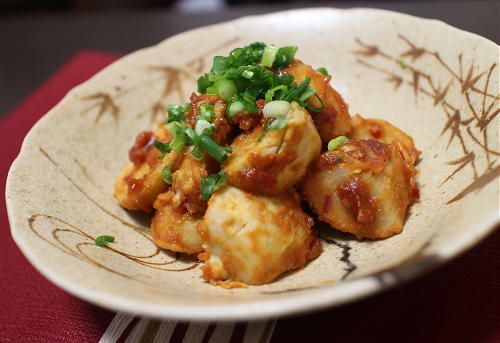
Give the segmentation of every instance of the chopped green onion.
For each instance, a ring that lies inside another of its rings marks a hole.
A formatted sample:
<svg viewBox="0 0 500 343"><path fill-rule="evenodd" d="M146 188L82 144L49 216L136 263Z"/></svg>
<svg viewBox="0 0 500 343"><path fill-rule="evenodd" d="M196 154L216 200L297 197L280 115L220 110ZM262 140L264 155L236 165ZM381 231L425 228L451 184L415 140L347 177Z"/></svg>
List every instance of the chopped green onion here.
<svg viewBox="0 0 500 343"><path fill-rule="evenodd" d="M195 158L200 156L201 153L198 153L198 150L203 150L219 162L221 162L227 159L227 153L232 151L232 149L227 147L223 147L218 144L205 132L202 134L197 134L196 131L191 128L187 127L185 130L185 136L188 138L192 145L196 146L196 148L192 148L191 153Z"/></svg>
<svg viewBox="0 0 500 343"><path fill-rule="evenodd" d="M185 125L178 122L172 122L166 125L165 124L165 128L170 131L174 138L169 142L169 145L170 149L180 152L185 146L187 142L186 136L184 132L184 131L186 127Z"/></svg>
<svg viewBox="0 0 500 343"><path fill-rule="evenodd" d="M243 92L245 93L240 93L233 96L228 102L229 105L226 111L227 118L230 119L237 113L247 110L246 111L253 114L258 113L258 109L255 103L256 99L255 96L248 92Z"/></svg>
<svg viewBox="0 0 500 343"><path fill-rule="evenodd" d="M403 61L405 60L400 59L402 60L399 60L397 61L399 65L400 65L402 69L407 69L411 67Z"/></svg>
<svg viewBox="0 0 500 343"><path fill-rule="evenodd" d="M104 247L107 243L111 243L114 242L115 238L113 236L107 235L100 235L102 236L98 236L95 240L95 245L100 247Z"/></svg>
<svg viewBox="0 0 500 343"><path fill-rule="evenodd" d="M296 97L300 97L300 96L303 92L307 90L311 81L311 79L308 75L300 85L298 85L294 92L294 94Z"/></svg>
<svg viewBox="0 0 500 343"><path fill-rule="evenodd" d="M252 79L254 75L254 72L253 72L249 70L245 70L242 72L242 76L247 79Z"/></svg>
<svg viewBox="0 0 500 343"><path fill-rule="evenodd" d="M267 102L271 102L275 97L275 93L279 92L279 95L276 96L277 99L283 99L286 94L288 90L288 87L284 85L279 85L268 90L265 94L265 99Z"/></svg>
<svg viewBox="0 0 500 343"><path fill-rule="evenodd" d="M307 107L307 109L314 112L322 112L325 108L324 102L318 94L314 94L313 96L320 102L320 107L316 108L317 107L313 107L310 103Z"/></svg>
<svg viewBox="0 0 500 343"><path fill-rule="evenodd" d="M177 152L180 152L186 145L185 135L177 135L170 143L170 145L171 149Z"/></svg>
<svg viewBox="0 0 500 343"><path fill-rule="evenodd" d="M206 88L206 94L215 95L219 94L218 93L218 91L216 87L211 86Z"/></svg>
<svg viewBox="0 0 500 343"><path fill-rule="evenodd" d="M328 150L331 151L335 150L341 145L347 142L348 141L347 137L343 136L339 136L329 141L328 146Z"/></svg>
<svg viewBox="0 0 500 343"><path fill-rule="evenodd" d="M228 58L221 56L215 56L213 59L213 65L211 69L211 72L215 74L225 71L229 66L229 63L227 62L230 62Z"/></svg>
<svg viewBox="0 0 500 343"><path fill-rule="evenodd" d="M292 60L293 60L298 49L298 47L294 46L287 46L279 49L272 67L279 68L277 69L283 68L289 65Z"/></svg>
<svg viewBox="0 0 500 343"><path fill-rule="evenodd" d="M209 104L201 104L200 107L200 113L197 117L197 120L205 120L210 123L215 115L214 108L214 106Z"/></svg>
<svg viewBox="0 0 500 343"><path fill-rule="evenodd" d="M197 146L193 145L189 148L189 151L192 157L197 160L202 160L203 156L202 152L200 150Z"/></svg>
<svg viewBox="0 0 500 343"><path fill-rule="evenodd" d="M286 125L287 125L291 118L277 118L270 122L270 121L267 122L264 130L260 136L257 140L259 143L270 130L280 130L284 129Z"/></svg>
<svg viewBox="0 0 500 343"><path fill-rule="evenodd" d="M286 116L289 111L292 105L288 102L283 100L276 100L266 103L263 109L264 116L270 118L275 118L282 117Z"/></svg>
<svg viewBox="0 0 500 343"><path fill-rule="evenodd" d="M262 66L267 67L272 67L277 55L279 50L280 49L273 45L266 45L262 56L262 60L261 62Z"/></svg>
<svg viewBox="0 0 500 343"><path fill-rule="evenodd" d="M198 137L197 144L196 144L199 148L207 153L214 158L219 162L221 162L228 158L226 153L231 152L231 148L225 148L216 143L210 136L204 134Z"/></svg>
<svg viewBox="0 0 500 343"><path fill-rule="evenodd" d="M227 100L235 94L237 93L237 89L234 83L235 82L233 82L229 80L224 79L217 81L214 85L217 91L217 93L223 100Z"/></svg>
<svg viewBox="0 0 500 343"><path fill-rule="evenodd" d="M172 184L173 180L172 177L172 173L170 167L171 166L166 165L162 170L161 174L163 179L165 183L170 184Z"/></svg>
<svg viewBox="0 0 500 343"><path fill-rule="evenodd" d="M175 105L168 105L167 107L168 119L168 123L175 121L182 122L186 121L185 120L185 113L189 111L191 108L191 104L187 103L183 104Z"/></svg>
<svg viewBox="0 0 500 343"><path fill-rule="evenodd" d="M300 98L303 94L305 92L308 90L311 79L310 77L306 77L303 82L302 82L293 90L287 93L287 96L283 99L288 101L295 100L303 107L305 106L304 102L300 100Z"/></svg>
<svg viewBox="0 0 500 343"><path fill-rule="evenodd" d="M203 200L208 200L213 192L214 192L221 188L226 182L227 178L225 174L224 169L222 169L217 173L211 174L201 180L200 199Z"/></svg>
<svg viewBox="0 0 500 343"><path fill-rule="evenodd" d="M211 113L214 112L214 105L210 104L200 104L200 113L203 114L207 113L207 112Z"/></svg>
<svg viewBox="0 0 500 343"><path fill-rule="evenodd" d="M235 115L245 110L245 106L244 105L241 101L236 101L238 102L233 102L228 108L227 114L229 119L230 119Z"/></svg>
<svg viewBox="0 0 500 343"><path fill-rule="evenodd" d="M311 96L315 94L317 90L312 87L308 87L305 92L300 95L299 99L302 103L306 100Z"/></svg>
<svg viewBox="0 0 500 343"><path fill-rule="evenodd" d="M210 134L214 132L215 130L215 125L210 123L207 121L203 119L201 119L197 121L195 127L195 132L199 135L206 134Z"/></svg>
<svg viewBox="0 0 500 343"><path fill-rule="evenodd" d="M316 71L326 76L329 76L330 75L326 68L322 67L321 67L317 69L316 70Z"/></svg>
<svg viewBox="0 0 500 343"><path fill-rule="evenodd" d="M161 153L161 154L159 157L159 159L163 159L167 153L169 153L171 150L170 144L168 143L163 143L157 140L156 139L153 143L153 146L158 149Z"/></svg>
<svg viewBox="0 0 500 343"><path fill-rule="evenodd" d="M197 145L197 144L199 137L197 133L192 128L188 127L187 127L184 132L188 139L190 144L193 145Z"/></svg>
<svg viewBox="0 0 500 343"><path fill-rule="evenodd" d="M211 83L210 79L209 81L209 77L208 73L206 73L197 79L197 88L198 92L202 93L206 93L207 88L210 87Z"/></svg>

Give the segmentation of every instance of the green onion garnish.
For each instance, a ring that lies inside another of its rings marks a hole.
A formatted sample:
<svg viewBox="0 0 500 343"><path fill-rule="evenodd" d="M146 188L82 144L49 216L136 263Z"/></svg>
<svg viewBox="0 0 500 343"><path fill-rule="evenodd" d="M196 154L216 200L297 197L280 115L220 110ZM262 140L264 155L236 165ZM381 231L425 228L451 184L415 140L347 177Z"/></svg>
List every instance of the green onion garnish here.
<svg viewBox="0 0 500 343"><path fill-rule="evenodd" d="M287 125L291 118L278 118L267 122L264 130L260 136L257 140L259 143L270 130L280 130L284 129L286 125Z"/></svg>
<svg viewBox="0 0 500 343"><path fill-rule="evenodd" d="M228 106L227 115L230 120L235 115L245 110L245 106L244 106L243 102L239 101L235 101Z"/></svg>
<svg viewBox="0 0 500 343"><path fill-rule="evenodd" d="M158 149L161 153L161 154L159 157L159 159L163 159L167 153L168 153L171 151L170 144L168 143L163 143L157 140L156 139L153 143L153 146Z"/></svg>
<svg viewBox="0 0 500 343"><path fill-rule="evenodd" d="M284 85L279 85L268 90L265 94L265 98L266 102L270 102L275 99L280 99L284 98L287 93L288 89L288 87ZM274 94L278 93L277 94L277 95Z"/></svg>
<svg viewBox="0 0 500 343"><path fill-rule="evenodd" d="M305 92L300 95L299 99L302 104L305 100L306 100L311 96L315 94L317 90L312 87L308 87L305 91Z"/></svg>
<svg viewBox="0 0 500 343"><path fill-rule="evenodd" d="M252 79L254 75L254 72L249 70L244 70L241 75L245 78L248 79Z"/></svg>
<svg viewBox="0 0 500 343"><path fill-rule="evenodd" d="M207 94L214 95L218 95L218 91L216 87L212 86L208 87L207 86L205 93Z"/></svg>
<svg viewBox="0 0 500 343"><path fill-rule="evenodd" d="M185 124L181 124L180 122L172 122L165 125L165 128L169 130L173 136L174 137L169 143L170 150L171 149L177 151L175 152L180 152L185 146L187 142L186 137L184 131L186 127Z"/></svg>
<svg viewBox="0 0 500 343"><path fill-rule="evenodd" d="M228 102L229 105L226 112L228 119L230 119L236 114L245 110L250 113L254 114L258 113L258 109L255 103L256 99L252 94L248 92L238 94L234 95Z"/></svg>
<svg viewBox="0 0 500 343"><path fill-rule="evenodd" d="M199 135L206 134L208 135L214 132L215 130L216 129L214 124L212 124L207 121L203 119L199 119L196 123L195 128L195 132Z"/></svg>
<svg viewBox="0 0 500 343"><path fill-rule="evenodd" d="M279 49L274 62L273 67L280 69L288 66L292 60L293 60L298 49L298 47L294 46L287 46Z"/></svg>
<svg viewBox="0 0 500 343"><path fill-rule="evenodd" d="M166 165L162 170L161 174L163 179L165 183L170 184L172 184L173 180L172 177L172 173L170 167L171 166Z"/></svg>
<svg viewBox="0 0 500 343"><path fill-rule="evenodd" d="M188 127L187 126L184 132L185 134L188 138L189 144L194 145L196 145L199 137L197 133L192 128Z"/></svg>
<svg viewBox="0 0 500 343"><path fill-rule="evenodd" d="M320 102L320 107L316 108L311 105L312 104L307 105L307 109L312 111L315 112L322 112L325 108L324 102L318 94L314 94L313 96Z"/></svg>
<svg viewBox="0 0 500 343"><path fill-rule="evenodd" d="M214 116L215 116L214 107L215 106L207 104L204 104L200 105L200 113L197 117L196 116L197 120L204 120L210 123L211 123Z"/></svg>
<svg viewBox="0 0 500 343"><path fill-rule="evenodd" d="M99 246L100 247L104 247L107 243L111 243L114 242L115 238L113 236L107 235L100 235L102 236L98 236L95 240L95 245Z"/></svg>
<svg viewBox="0 0 500 343"><path fill-rule="evenodd" d="M192 157L197 160L202 160L203 156L203 155L200 149L196 146L192 145L189 149L189 151Z"/></svg>
<svg viewBox="0 0 500 343"><path fill-rule="evenodd" d="M227 178L225 174L224 169L222 169L217 173L211 174L201 180L201 187L200 192L201 190L200 199L203 200L208 200L213 192L214 192L221 188L226 182Z"/></svg>
<svg viewBox="0 0 500 343"><path fill-rule="evenodd" d="M237 93L237 89L235 85L232 81L225 79L221 79L223 80L218 80L214 85L217 91L217 93L223 100L227 100Z"/></svg>
<svg viewBox="0 0 500 343"><path fill-rule="evenodd" d="M272 118L277 118L286 116L289 111L290 111L291 105L289 102L282 100L277 100L266 103L263 109L263 113L265 117Z"/></svg>
<svg viewBox="0 0 500 343"><path fill-rule="evenodd" d="M191 108L191 104L187 103L183 104L177 105L168 105L167 107L168 119L168 123L175 121L181 122L185 122L185 113L189 111Z"/></svg>
<svg viewBox="0 0 500 343"><path fill-rule="evenodd" d="M407 69L411 67L403 61L405 60L400 59L402 60L399 60L397 61L399 65L400 65L402 69Z"/></svg>
<svg viewBox="0 0 500 343"><path fill-rule="evenodd" d="M329 76L330 75L326 68L322 67L321 67L317 69L316 70L316 71L326 76Z"/></svg>
<svg viewBox="0 0 500 343"><path fill-rule="evenodd" d="M341 145L347 142L348 140L348 138L344 136L339 136L329 141L328 146L328 150L331 151L335 150Z"/></svg>
<svg viewBox="0 0 500 343"><path fill-rule="evenodd" d="M279 50L276 46L272 45L266 45L262 56L262 60L261 62L262 66L267 67L272 67L277 55Z"/></svg>
<svg viewBox="0 0 500 343"><path fill-rule="evenodd" d="M226 148L221 146L214 141L210 136L206 135L200 135L196 145L202 150L204 151L214 158L219 162L221 162L228 158L226 153L231 152L231 148Z"/></svg>
<svg viewBox="0 0 500 343"><path fill-rule="evenodd" d="M197 81L197 88L198 92L203 93L207 93L207 89L212 83L209 79L208 74L203 74Z"/></svg>
<svg viewBox="0 0 500 343"><path fill-rule="evenodd" d="M199 134L191 128L187 127L185 130L185 134L191 144L195 146L191 151L191 155L196 158L202 158L200 150L204 151L214 158L219 162L221 162L227 159L227 153L232 151L232 149L227 147L223 147L218 144L205 132L203 134Z"/></svg>
<svg viewBox="0 0 500 343"><path fill-rule="evenodd" d="M299 85L293 90L289 91L287 95L285 96L284 100L290 101L293 100L297 101L303 108L306 104L302 101L300 99L303 94L309 90L309 85L311 81L311 77L306 77L303 82Z"/></svg>

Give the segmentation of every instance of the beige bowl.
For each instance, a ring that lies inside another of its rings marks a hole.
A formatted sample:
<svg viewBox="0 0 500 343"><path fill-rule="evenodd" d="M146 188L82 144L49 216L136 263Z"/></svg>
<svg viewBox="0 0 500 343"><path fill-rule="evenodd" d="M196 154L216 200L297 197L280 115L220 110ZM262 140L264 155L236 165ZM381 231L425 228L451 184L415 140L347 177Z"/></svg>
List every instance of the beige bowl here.
<svg viewBox="0 0 500 343"><path fill-rule="evenodd" d="M498 176L499 168L498 93L499 89L498 46L484 38L454 28L436 20L426 20L391 12L367 9L342 10L319 8L248 17L183 33L154 46L126 56L72 91L33 127L9 173L6 196L12 235L22 251L38 270L57 285L77 296L106 308L157 317L197 320L225 320L265 318L337 305L380 291L413 277L454 257L478 242L495 228L499 220ZM228 290L209 285L201 280L199 266L194 262L156 248L151 240L147 218L122 209L112 196L113 182L127 160L127 152L138 132L153 127L153 123L164 116L166 104L184 102L195 88L196 77L210 67L212 55L228 53L232 48L258 40L276 44L299 46L298 58L316 67L326 67L334 76L333 84L350 105L350 113L387 120L412 135L422 153L417 180L421 189L421 199L410 208L403 233L382 241L358 241L347 235L324 232L324 253L302 270L287 274L273 284ZM105 234L116 236L116 242L105 248L94 246L94 238Z"/></svg>

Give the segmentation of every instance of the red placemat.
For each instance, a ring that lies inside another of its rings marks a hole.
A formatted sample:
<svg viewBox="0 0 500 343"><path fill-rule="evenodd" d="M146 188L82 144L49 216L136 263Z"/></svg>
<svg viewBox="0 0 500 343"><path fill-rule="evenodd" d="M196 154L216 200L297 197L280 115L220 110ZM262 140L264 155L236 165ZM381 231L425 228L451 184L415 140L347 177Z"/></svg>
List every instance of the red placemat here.
<svg viewBox="0 0 500 343"><path fill-rule="evenodd" d="M5 205L5 182L10 165L17 155L24 137L37 120L54 106L72 88L86 80L107 65L117 59L117 55L90 52L80 52L5 118L0 123L0 137L2 137L2 147L0 151L0 190L1 196L0 207L0 342L94 342L98 341L114 314L81 301L58 288L49 282L30 265L11 238Z"/></svg>
<svg viewBox="0 0 500 343"><path fill-rule="evenodd" d="M356 303L314 314L279 320L272 337L271 342L396 342L500 342L500 231L498 230L480 245L443 268L399 288ZM6 214L4 196L0 201L0 342L94 342L99 340L116 313L93 306L66 293L50 283L35 270L24 257L12 240ZM18 152L23 138L35 122L61 99L69 89L82 82L119 57L115 55L91 52L80 52L0 123L0 136L4 140L0 153L0 192L4 195L6 175L11 164ZM231 342L241 342L247 325L239 324L234 327ZM178 324L172 337L174 341L181 341L188 328L185 324ZM120 338L121 342L140 321L132 320ZM212 325L204 336L207 342L214 329Z"/></svg>

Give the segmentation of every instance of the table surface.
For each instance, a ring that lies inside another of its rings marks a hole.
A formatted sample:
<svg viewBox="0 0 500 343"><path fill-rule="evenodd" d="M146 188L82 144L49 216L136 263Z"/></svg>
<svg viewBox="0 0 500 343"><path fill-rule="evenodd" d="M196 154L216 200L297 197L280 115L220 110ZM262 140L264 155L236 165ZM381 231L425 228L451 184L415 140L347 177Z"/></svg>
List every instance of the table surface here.
<svg viewBox="0 0 500 343"><path fill-rule="evenodd" d="M214 12L204 13L176 13L166 10L126 12L125 13L105 12L81 15L76 14L48 13L34 15L0 16L0 44L2 53L0 55L0 117L4 116L60 66L79 50L88 49L118 53L128 53L140 48L156 44L162 40L180 32L197 27L233 19L246 15L266 13L292 8L311 7L310 3L296 3L292 4L247 6L232 7ZM422 17L438 19L461 29L476 33L497 42L500 36L498 24L499 2L495 1L394 1L390 2L374 1L369 2L355 1L346 2L314 3L315 6L323 6L343 8L360 7L370 7L388 9Z"/></svg>
<svg viewBox="0 0 500 343"><path fill-rule="evenodd" d="M321 332L325 330L322 318L327 315L336 326L339 335L350 336L350 342L365 341L367 332L370 340L381 341L392 336L386 328L388 321L402 326L402 330L419 328L419 332L411 331L411 341L439 341L439 337L455 337L457 342L493 342L497 337L498 315L500 300L497 289L498 283L498 259L494 259L498 250L499 232L480 246L446 267L391 292L331 310L281 320L275 331L276 341L282 342L291 335L299 341L311 340L311 332ZM32 16L0 17L0 116L4 116L79 50L88 49L119 53L127 53L156 43L184 30L252 14L265 13L294 7L295 6L275 6L240 7L209 14L176 14L166 11L122 13L104 13L83 15L69 14L48 14ZM439 19L459 28L476 33L498 42L500 35L498 29L498 1L440 1L434 2L408 1L404 2L337 2L334 7L373 7L394 10L423 17ZM80 302L68 295L64 300L67 307L77 309L78 313L63 313L60 317L73 316L73 321L91 319L105 329L107 322L104 317L110 314ZM369 326L360 326L359 315L371 317ZM432 302L421 301L428 295L422 291L434 289ZM46 289L38 289L31 297L47 297ZM430 340L426 333L438 333L437 339ZM473 324L477 330L469 330L463 323ZM398 323L399 318L415 325ZM390 313L392 317L386 318L380 313ZM395 304L394 299L401 299L402 303ZM460 278L461 273L471 277ZM53 298L60 300L58 292ZM415 297L405 297L410 293Z"/></svg>

